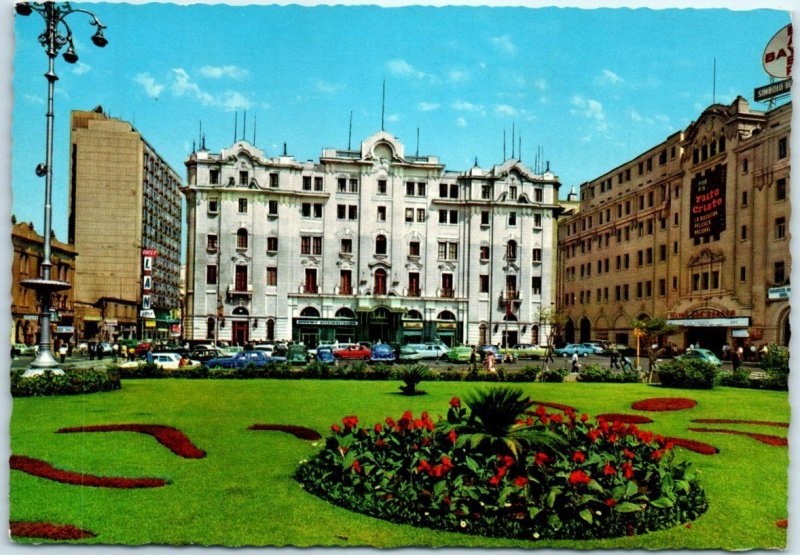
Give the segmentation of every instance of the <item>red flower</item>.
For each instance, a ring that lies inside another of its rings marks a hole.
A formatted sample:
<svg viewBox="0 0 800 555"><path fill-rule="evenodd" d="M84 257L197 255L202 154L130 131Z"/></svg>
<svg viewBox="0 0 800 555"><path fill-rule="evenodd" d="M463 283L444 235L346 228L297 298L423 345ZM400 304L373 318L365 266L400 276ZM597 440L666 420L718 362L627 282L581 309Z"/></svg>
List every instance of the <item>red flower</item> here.
<svg viewBox="0 0 800 555"><path fill-rule="evenodd" d="M691 529L692 525L691 526L691 522L690 522L686 524L686 528Z"/></svg>
<svg viewBox="0 0 800 555"><path fill-rule="evenodd" d="M585 460L585 455L583 452L577 451L573 454L572 459L573 462L583 463Z"/></svg>
<svg viewBox="0 0 800 555"><path fill-rule="evenodd" d="M497 475L492 477L488 480L488 483L491 485L496 486L499 484L501 477L502 476Z"/></svg>
<svg viewBox="0 0 800 555"><path fill-rule="evenodd" d="M549 421L547 415L540 415L540 422L545 425L547 425Z"/></svg>
<svg viewBox="0 0 800 555"><path fill-rule="evenodd" d="M355 460L352 466L352 470L356 473L361 473L362 469L362 468L359 461L357 460Z"/></svg>
<svg viewBox="0 0 800 555"><path fill-rule="evenodd" d="M610 507L614 507L617 503L617 501L616 500L612 498L609 498L605 500L605 504Z"/></svg>
<svg viewBox="0 0 800 555"><path fill-rule="evenodd" d="M528 478L524 476L519 476L521 477L517 477L514 481L514 485L521 488L522 487L526 486L529 482Z"/></svg>
<svg viewBox="0 0 800 555"><path fill-rule="evenodd" d="M441 459L442 466L449 470L449 469L453 468L454 464L453 466L451 459L447 456L443 455Z"/></svg>
<svg viewBox="0 0 800 555"><path fill-rule="evenodd" d="M651 459L652 459L657 461L661 459L664 453L663 450L656 450L651 453Z"/></svg>
<svg viewBox="0 0 800 555"><path fill-rule="evenodd" d="M530 416L526 418L525 423L527 426L531 426L532 425L534 421L532 417L530 417Z"/></svg>
<svg viewBox="0 0 800 555"><path fill-rule="evenodd" d="M378 447L382 447L386 445L386 443L382 438L378 438L380 439L376 440L376 446Z"/></svg>
<svg viewBox="0 0 800 555"><path fill-rule="evenodd" d="M587 435L592 442L593 444L599 438L602 433L599 429L592 429Z"/></svg>
<svg viewBox="0 0 800 555"><path fill-rule="evenodd" d="M395 421L391 417L387 417L385 421L388 427L390 428L394 428L396 425Z"/></svg>
<svg viewBox="0 0 800 555"><path fill-rule="evenodd" d="M417 467L417 471L422 472L429 472L431 468L430 464L425 460L423 458L423 461L422 459Z"/></svg>
<svg viewBox="0 0 800 555"><path fill-rule="evenodd" d="M630 462L626 462L622 464L622 468L626 479L631 479L633 476L633 468L631 463Z"/></svg>
<svg viewBox="0 0 800 555"><path fill-rule="evenodd" d="M513 457L507 455L502 458L503 464L504 466L508 467L514 464L515 461Z"/></svg>
<svg viewBox="0 0 800 555"><path fill-rule="evenodd" d="M353 428L358 424L358 420L357 416L349 416L342 419L346 429L351 429Z"/></svg>
<svg viewBox="0 0 800 555"><path fill-rule="evenodd" d="M449 405L453 408L460 408L461 406L461 402L459 398L457 397L453 397L450 401Z"/></svg>
<svg viewBox="0 0 800 555"><path fill-rule="evenodd" d="M381 433L382 431L382 427L380 423L376 423L374 427L374 431L377 433Z"/></svg>
<svg viewBox="0 0 800 555"><path fill-rule="evenodd" d="M548 455L542 452L538 452L535 456L535 461L534 461L537 466L541 466L548 462L550 458Z"/></svg>
<svg viewBox="0 0 800 555"><path fill-rule="evenodd" d="M580 470L574 470L570 475L568 479L569 483L573 485L584 484L589 484L590 478L584 471Z"/></svg>
<svg viewBox="0 0 800 555"><path fill-rule="evenodd" d="M551 418L552 422L557 423L562 423L563 421L563 417L559 414L552 414L550 418Z"/></svg>
<svg viewBox="0 0 800 555"><path fill-rule="evenodd" d="M457 439L457 432L456 434L455 430L451 430L448 435L449 439L450 439L451 443L455 444Z"/></svg>
<svg viewBox="0 0 800 555"><path fill-rule="evenodd" d="M617 471L616 470L612 465L608 464L606 464L603 469L604 474L607 475L615 475Z"/></svg>
<svg viewBox="0 0 800 555"><path fill-rule="evenodd" d="M537 415L541 417L546 415L546 409L544 406L540 405L539 405L535 411Z"/></svg>
<svg viewBox="0 0 800 555"><path fill-rule="evenodd" d="M334 432L339 433L340 431L341 430L339 425L338 424L334 424L331 426L331 430Z"/></svg>
<svg viewBox="0 0 800 555"><path fill-rule="evenodd" d="M586 422L588 419L588 414L584 413L581 416L581 422Z"/></svg>
<svg viewBox="0 0 800 555"><path fill-rule="evenodd" d="M624 456L629 459L633 459L635 458L635 454L629 450L625 448L623 451Z"/></svg>

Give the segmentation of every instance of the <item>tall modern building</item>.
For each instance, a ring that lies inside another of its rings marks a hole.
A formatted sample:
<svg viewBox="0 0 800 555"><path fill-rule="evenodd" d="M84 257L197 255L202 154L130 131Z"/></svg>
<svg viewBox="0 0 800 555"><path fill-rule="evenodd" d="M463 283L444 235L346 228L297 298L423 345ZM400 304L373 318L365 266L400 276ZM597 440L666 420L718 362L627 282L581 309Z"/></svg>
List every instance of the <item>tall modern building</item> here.
<svg viewBox="0 0 800 555"><path fill-rule="evenodd" d="M76 322L80 339L109 339L138 337L167 339L178 324L181 226L182 216L179 176L130 123L106 116L100 107L92 111L72 111L71 116L68 238L81 255L76 259L74 290Z"/></svg>
<svg viewBox="0 0 800 555"><path fill-rule="evenodd" d="M703 111L698 120L638 156L580 186L580 210L559 225L559 278L558 305L568 316L563 339L569 342L605 339L624 344L633 344L632 321L658 317L680 326L681 333L671 339L680 347L696 342L718 351L724 343L789 343L789 281L790 269L789 228L790 207L789 192L791 103L766 112L753 110L741 96L729 105L713 104Z"/></svg>
<svg viewBox="0 0 800 555"><path fill-rule="evenodd" d="M269 157L244 139L215 154L202 148L187 158L187 252L186 265L185 338L193 340L224 340L239 343L290 338L313 346L322 341L364 340L402 343L440 340L450 344L544 342L546 331L539 309L553 306L558 178L548 169L538 174L516 159L485 169L477 165L463 172L447 171L436 156L408 155L400 140L382 131L366 139L357 150L324 149L318 162L301 162L286 154Z"/></svg>

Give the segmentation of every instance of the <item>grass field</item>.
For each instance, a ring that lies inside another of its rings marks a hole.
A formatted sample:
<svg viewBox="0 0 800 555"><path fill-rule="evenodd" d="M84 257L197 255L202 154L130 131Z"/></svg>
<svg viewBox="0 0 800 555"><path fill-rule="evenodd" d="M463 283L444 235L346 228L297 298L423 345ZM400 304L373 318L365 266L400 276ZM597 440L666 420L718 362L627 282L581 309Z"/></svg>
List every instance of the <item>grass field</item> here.
<svg viewBox="0 0 800 555"><path fill-rule="evenodd" d="M688 432L690 426L731 429L786 436L786 429L765 426L691 424L690 419L717 418L790 422L787 393L726 388L704 391L664 389L640 384L623 385L568 383L518 385L534 400L565 403L591 415L607 412L633 412L631 402L648 397L690 397L699 403L694 409L663 413L645 413L656 421L642 427L662 434L700 440L720 448L720 454L707 457L676 447L676 456L690 459L701 472L711 508L690 526L645 535L597 541L530 541L494 539L417 528L390 523L340 509L306 493L291 477L300 460L309 457L318 447L284 433L246 430L254 423L292 424L310 427L326 435L331 424L352 413L370 424L409 410L444 416L450 398L481 386L462 382L422 383L428 395L408 398L397 394L398 382L246 380L126 380L121 391L81 396L14 399L11 427L12 454L43 459L59 468L95 475L166 478L171 484L158 489L105 489L65 485L12 470L10 478L10 520L72 524L93 531L98 536L79 543L247 545L422 547L468 546L495 547L733 549L786 547L786 530L776 527L776 520L787 518L788 450L740 436ZM179 427L208 457L201 459L181 459L147 435L127 432L55 434L58 428L116 423L152 423Z"/></svg>

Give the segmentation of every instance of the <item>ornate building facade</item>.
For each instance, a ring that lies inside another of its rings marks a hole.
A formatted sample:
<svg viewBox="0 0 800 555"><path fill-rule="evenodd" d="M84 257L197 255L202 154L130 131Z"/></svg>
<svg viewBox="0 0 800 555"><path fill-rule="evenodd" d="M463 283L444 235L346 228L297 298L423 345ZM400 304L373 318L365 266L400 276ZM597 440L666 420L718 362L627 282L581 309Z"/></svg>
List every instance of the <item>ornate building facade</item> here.
<svg viewBox="0 0 800 555"><path fill-rule="evenodd" d="M555 258L558 179L549 169L538 176L516 159L484 170L477 165L464 172L447 171L435 156L411 156L394 136L382 131L366 139L357 150L324 149L318 162L301 162L286 154L269 157L244 139L215 154L202 148L187 158L187 269L184 326L187 340L223 340L240 343L291 338L311 346L323 341L377 341L401 343L441 340L448 344L544 342L547 329L540 320L540 307L550 308L555 301Z"/></svg>
<svg viewBox="0 0 800 555"><path fill-rule="evenodd" d="M766 112L752 110L746 100L740 96L729 105L712 104L693 123L642 154L580 186L580 211L559 224L559 265L558 306L569 316L563 333L565 342L604 339L623 344L634 344L631 322L659 316L681 327L681 333L671 339L680 348L696 342L718 351L724 343L754 343L775 342L789 345L789 279L790 271L789 226L790 208L789 191L791 103Z"/></svg>

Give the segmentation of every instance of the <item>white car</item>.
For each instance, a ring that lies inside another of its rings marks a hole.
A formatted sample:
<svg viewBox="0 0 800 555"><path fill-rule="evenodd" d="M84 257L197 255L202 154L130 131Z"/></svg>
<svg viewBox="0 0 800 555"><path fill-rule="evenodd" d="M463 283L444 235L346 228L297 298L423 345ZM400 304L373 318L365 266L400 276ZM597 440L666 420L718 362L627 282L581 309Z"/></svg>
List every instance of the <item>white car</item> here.
<svg viewBox="0 0 800 555"><path fill-rule="evenodd" d="M426 343L424 344L409 344L408 346L420 353L422 359L434 359L438 360L446 356L450 349L442 343Z"/></svg>
<svg viewBox="0 0 800 555"><path fill-rule="evenodd" d="M177 353L153 353L152 355L153 363L159 368L167 370L178 370L176 369L200 365L201 363L197 361L187 359L183 367L180 366L181 355ZM144 362L140 360L138 361L132 361L123 363L119 365L122 368L135 368L140 364Z"/></svg>
<svg viewBox="0 0 800 555"><path fill-rule="evenodd" d="M272 357L275 349L273 344L259 344L254 347L254 350L264 352L267 356Z"/></svg>

